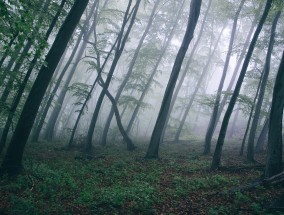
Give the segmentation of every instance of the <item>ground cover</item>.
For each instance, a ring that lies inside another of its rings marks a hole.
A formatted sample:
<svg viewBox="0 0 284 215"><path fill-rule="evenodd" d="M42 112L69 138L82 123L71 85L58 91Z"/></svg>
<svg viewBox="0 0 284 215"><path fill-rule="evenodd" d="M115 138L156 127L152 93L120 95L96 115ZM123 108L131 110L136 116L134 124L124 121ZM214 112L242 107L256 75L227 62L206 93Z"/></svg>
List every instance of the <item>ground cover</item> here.
<svg viewBox="0 0 284 215"><path fill-rule="evenodd" d="M202 141L193 140L176 144L169 143L161 145L160 160L148 160L144 158L146 149L146 144L139 144L136 152L128 152L122 144L112 144L106 147L94 146L94 156L86 156L78 150L67 151L58 144L42 143L32 143L28 145L24 159L25 173L12 181L6 176L0 177L0 214L30 215L35 214L143 214L267 214L282 214L268 206L284 192L284 186L280 184L273 186L257 186L251 189L240 191L234 189L250 183L260 178L263 172L260 165L264 163L264 155L257 155L258 168L250 168L257 164L246 163L244 158L238 156L238 143L232 142L225 148L222 165L230 168L213 172L208 169L213 156L202 156ZM248 167L241 170L234 167Z"/></svg>

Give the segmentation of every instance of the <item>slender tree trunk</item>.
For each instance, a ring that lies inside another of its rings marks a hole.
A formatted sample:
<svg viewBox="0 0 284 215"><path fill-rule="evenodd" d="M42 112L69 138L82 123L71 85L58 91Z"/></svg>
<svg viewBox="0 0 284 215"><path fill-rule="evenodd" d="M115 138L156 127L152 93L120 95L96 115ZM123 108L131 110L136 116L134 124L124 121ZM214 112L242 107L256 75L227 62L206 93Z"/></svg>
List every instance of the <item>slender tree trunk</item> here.
<svg viewBox="0 0 284 215"><path fill-rule="evenodd" d="M221 31L216 42L214 47L212 51L210 51L208 59L206 64L204 68L203 69L202 73L198 80L197 84L194 89L194 91L192 94L189 102L185 109L185 111L183 114L183 116L180 124L178 129L177 130L174 140L176 142L180 141L179 140L180 135L186 119L188 115L190 109L198 92L200 89L200 87L208 71L209 66L217 48L221 38L223 32L225 28L225 26Z"/></svg>
<svg viewBox="0 0 284 215"><path fill-rule="evenodd" d="M275 16L272 24L271 31L270 40L267 52L265 64L264 69L263 76L260 88L258 100L256 104L255 112L252 123L250 131L250 133L248 141L247 156L247 160L250 161L254 161L254 145L257 127L259 120L262 105L266 87L270 70L271 55L272 55L273 48L275 41L275 36L276 28L281 12L282 11L278 11Z"/></svg>
<svg viewBox="0 0 284 215"><path fill-rule="evenodd" d="M255 105L259 92L261 84L261 81L263 76L263 72L262 71L261 77L260 77L257 89L253 102L250 112L249 118L247 124L246 128L242 142L242 143L239 155L242 156L243 154L245 144L248 132L250 127L251 121L254 111Z"/></svg>
<svg viewBox="0 0 284 215"><path fill-rule="evenodd" d="M273 0L267 0L264 11L262 15L258 25L251 42L246 56L239 76L235 89L233 93L223 120L220 131L212 162L211 167L212 170L217 170L220 165L222 152L222 148L224 143L226 133L230 117L233 110L242 85L243 80L245 76L253 51L259 35L272 5Z"/></svg>
<svg viewBox="0 0 284 215"><path fill-rule="evenodd" d="M203 34L207 18L211 7L212 1L213 0L208 1L208 5L204 16L201 25L201 27L198 34L197 39L194 44L187 62L185 68L180 76L179 81L175 89L172 99L169 109L169 111L166 120L165 125L163 129L162 135L160 141L163 142L166 130L170 117L170 116L179 92L187 73L193 60L193 57L196 51Z"/></svg>
<svg viewBox="0 0 284 215"><path fill-rule="evenodd" d="M241 53L239 57L236 65L232 76L229 84L226 90L228 92L232 91L233 86L237 77L240 67L244 59L246 52L248 48L251 37L252 37L253 31L256 25L260 15L261 10L263 7L263 3L261 2L255 16L250 28L249 32L247 36L243 47ZM220 103L218 111L218 114L214 130L215 132L216 125L220 118L224 108L227 102L229 95L230 94L224 94L224 95L221 102Z"/></svg>
<svg viewBox="0 0 284 215"><path fill-rule="evenodd" d="M219 84L215 101L212 114L210 120L207 130L205 139L205 143L204 150L203 154L209 154L211 150L211 143L214 132L215 126L217 122L218 111L221 99L221 94L228 69L232 53L236 32L239 16L244 4L245 0L242 0L238 8L234 17L233 25L231 35L230 41L223 70L221 79Z"/></svg>
<svg viewBox="0 0 284 215"><path fill-rule="evenodd" d="M131 75L136 61L138 57L140 51L142 47L144 41L149 31L154 19L160 0L157 0L155 3L150 16L148 23L140 40L137 47L136 46L135 52L131 61L129 65L128 71L125 76L123 81L119 87L116 94L115 98L115 102L117 103L120 97L122 92L128 81ZM113 108L112 108L107 119L103 132L102 137L102 145L106 145L107 138L107 134L114 114L114 112Z"/></svg>
<svg viewBox="0 0 284 215"><path fill-rule="evenodd" d="M267 153L265 170L264 174L266 178L272 177L272 176L282 172L283 170L283 164L282 153L283 149L282 142L282 121L283 117L284 97L284 51L282 52L282 58L279 69L277 74L273 92L272 104L271 108L269 124L268 143L268 149Z"/></svg>
<svg viewBox="0 0 284 215"><path fill-rule="evenodd" d="M26 144L36 116L39 107L45 92L51 79L53 74L60 59L67 45L69 40L79 21L88 3L88 0L76 0L67 16L58 33L53 44L50 49L45 59L48 66L43 65L40 70L36 79L29 94L19 119L10 143L3 161L2 166L1 173L7 173L10 175L17 175L21 172L23 168L22 164L22 160L24 149Z"/></svg>
<svg viewBox="0 0 284 215"><path fill-rule="evenodd" d="M183 8L185 1L183 1L180 8L177 16L174 23L172 28L168 35L168 36L165 37L162 48L161 52L158 59L148 80L145 86L145 88L141 94L139 99L132 114L126 130L126 131L128 134L131 130L133 126L133 124L137 116L143 101L148 92L153 81L159 66L165 54L167 49L170 44L175 33L175 30L176 28L181 15L184 8Z"/></svg>
<svg viewBox="0 0 284 215"><path fill-rule="evenodd" d="M163 129L164 128L169 109L174 90L180 71L181 67L183 61L189 45L193 37L196 25L199 17L201 6L202 0L192 0L191 2L190 9L189 18L186 31L180 48L177 55L171 74L163 99L161 106L151 139L146 156L146 158L158 158L159 145L161 141L161 137Z"/></svg>
<svg viewBox="0 0 284 215"><path fill-rule="evenodd" d="M121 119L118 108L117 109L117 104L114 97L109 93L108 88L106 91L106 95L111 102L113 106L116 119L118 128L119 128L121 135L122 133L123 138L127 145L127 150L130 151L134 151L136 148L132 141L129 137L127 133L123 127L121 120ZM102 77L101 79L101 74L98 75L101 83L100 85L103 87L104 85Z"/></svg>
<svg viewBox="0 0 284 215"><path fill-rule="evenodd" d="M235 134L236 125L237 119L238 121L239 111L240 110L237 106L236 111L236 113L235 114L232 122L231 127L229 130L228 135L229 138L233 138L234 132Z"/></svg>
<svg viewBox="0 0 284 215"><path fill-rule="evenodd" d="M88 152L90 152L92 147L92 140L95 127L98 117L101 106L107 90L111 82L114 71L122 53L130 32L134 23L136 16L141 0L137 0L131 12L130 11L132 3L132 0L130 0L126 10L122 25L121 30L118 36L118 38L117 47L115 51L115 55L106 80L103 88L98 99L96 107L93 115L91 121L88 131L87 137L86 150ZM127 23L130 18L130 22L125 33L124 35L124 33L126 26Z"/></svg>
<svg viewBox="0 0 284 215"><path fill-rule="evenodd" d="M255 153L259 153L264 152L264 145L266 141L267 143L267 137L269 129L269 117L267 117L264 124L258 139L255 149Z"/></svg>

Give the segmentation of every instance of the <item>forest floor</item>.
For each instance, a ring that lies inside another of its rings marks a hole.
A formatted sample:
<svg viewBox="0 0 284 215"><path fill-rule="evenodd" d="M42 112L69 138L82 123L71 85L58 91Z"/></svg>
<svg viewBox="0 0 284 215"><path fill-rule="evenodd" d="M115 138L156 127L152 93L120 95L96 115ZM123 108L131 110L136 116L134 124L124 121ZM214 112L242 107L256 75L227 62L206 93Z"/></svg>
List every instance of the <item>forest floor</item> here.
<svg viewBox="0 0 284 215"><path fill-rule="evenodd" d="M85 157L80 151L74 150L70 151L64 150L58 144L42 143L34 143L28 144L24 159L25 173L11 181L5 176L0 177L0 214L30 215L37 214L81 214L104 214L108 215L113 214L128 215L133 214L157 214L161 215L192 214L196 215L201 214L284 214L269 208L273 201L284 193L284 185L264 186L256 186L249 190L239 191L235 188L248 184L260 178L263 173L262 167L258 164L251 164L246 162L244 157L238 157L239 144L235 142L228 143L223 153L222 165L230 168L222 171L209 171L212 155L206 156L202 155L202 141L193 140L189 143L163 144L160 148L160 158L156 160L148 160L144 158L146 150L146 144L138 144L138 150L129 153L122 144L115 144L104 147L94 146L94 157ZM265 155L258 155L256 158L258 162L263 164ZM249 168L255 165L259 168ZM237 167L247 167L242 169Z"/></svg>

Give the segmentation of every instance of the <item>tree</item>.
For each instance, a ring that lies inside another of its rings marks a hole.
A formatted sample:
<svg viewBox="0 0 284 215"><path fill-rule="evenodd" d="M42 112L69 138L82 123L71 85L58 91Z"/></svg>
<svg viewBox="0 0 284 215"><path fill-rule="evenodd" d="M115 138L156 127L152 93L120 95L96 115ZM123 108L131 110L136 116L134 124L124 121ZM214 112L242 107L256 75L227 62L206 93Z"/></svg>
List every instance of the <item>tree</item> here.
<svg viewBox="0 0 284 215"><path fill-rule="evenodd" d="M10 175L18 175L23 169L22 162L23 152L33 125L36 115L45 92L51 79L53 74L60 59L64 51L67 46L68 42L84 11L89 1L87 0L76 0L67 16L58 33L53 44L50 49L45 59L47 66L43 65L40 70L26 101L19 119L10 143L3 161L2 166L1 173L7 173Z"/></svg>
<svg viewBox="0 0 284 215"><path fill-rule="evenodd" d="M166 130L166 127L170 118L170 115L174 106L176 100L179 92L183 83L187 73L193 60L193 57L196 51L201 40L202 36L204 32L206 22L208 17L212 2L212 0L210 0L208 3L206 11L202 21L201 26L199 32L197 36L197 40L196 40L192 49L189 57L185 67L181 75L180 76L179 81L175 89L172 99L169 109L167 117L160 141L163 142Z"/></svg>
<svg viewBox="0 0 284 215"><path fill-rule="evenodd" d="M75 61L71 68L71 70L67 76L67 80L65 81L63 89L60 92L58 97L56 101L56 105L53 110L47 124L46 135L46 139L50 141L53 136L53 132L55 125L57 119L64 99L70 82L82 57L82 54L85 50L87 43L87 41L91 34L94 26L95 20L89 30L88 28L90 19L93 17L93 13L99 1L95 1L92 5L89 13L85 20L80 33L78 36L77 40L70 56L59 76L52 91L46 104L41 114L39 123L32 136L32 141L36 142L39 138L40 133L44 124L46 117L56 94L64 77L74 58L77 53ZM79 49L79 46L83 37L84 39L83 43Z"/></svg>
<svg viewBox="0 0 284 215"><path fill-rule="evenodd" d="M183 116L179 126L175 135L174 141L177 142L179 141L179 138L186 119L190 109L198 92L200 89L201 85L204 80L205 77L208 72L209 67L212 59L213 59L214 56L223 32L225 28L225 25L219 34L218 38L214 46L212 51L210 46L210 49L209 56L201 74L201 75L198 80L194 90L191 96L190 100L187 105L183 114Z"/></svg>
<svg viewBox="0 0 284 215"><path fill-rule="evenodd" d="M160 0L157 0L154 5L146 27L143 33L135 50L135 52L131 61L127 72L122 82L117 91L115 98L116 103L117 103L120 97L122 92L126 85L131 75L136 61L138 57L140 51L142 47L144 41L149 31L155 17L156 12L159 5ZM111 123L112 117L113 119L114 112L113 108L112 108L107 119L104 130L103 129L102 140L102 145L106 145L107 135Z"/></svg>
<svg viewBox="0 0 284 215"><path fill-rule="evenodd" d="M278 11L275 16L272 24L270 38L269 44L268 48L264 67L263 76L261 82L258 99L255 108L255 112L252 123L249 137L248 141L247 156L247 160L250 161L254 161L254 145L256 133L256 131L259 119L262 105L266 87L270 70L270 65L271 57L275 40L276 27L281 13L281 11Z"/></svg>
<svg viewBox="0 0 284 215"><path fill-rule="evenodd" d="M40 54L43 50L43 48L39 48L36 53L28 68L27 72L25 75L24 79L20 85L9 111L8 117L3 130L0 141L0 154L1 154L4 148L8 134L12 121L25 89L31 74L40 56ZM64 5L66 2L66 0L62 0L60 6L51 23L46 33L44 38L45 42L47 41L58 20L60 14L63 9Z"/></svg>
<svg viewBox="0 0 284 215"><path fill-rule="evenodd" d="M146 156L146 158L157 158L158 156L159 145L161 140L161 137L166 120L174 90L183 60L187 51L189 45L193 37L194 31L199 17L201 6L202 0L192 0L191 2L190 9L189 18L186 31L181 45L174 63L170 78L168 83L166 89L161 106L158 116L150 142Z"/></svg>
<svg viewBox="0 0 284 215"><path fill-rule="evenodd" d="M143 104L143 101L145 97L150 90L151 85L154 81L154 77L156 76L158 69L162 61L165 56L166 52L169 47L172 40L176 32L176 31L180 17L184 8L184 5L185 1L182 1L179 10L175 19L172 26L171 30L166 32L166 33L161 49L160 53L159 53L157 61L156 61L153 69L150 74L150 76L146 82L145 86L144 86L141 94L137 102L133 112L130 118L126 131L129 132L131 131L132 127L140 109Z"/></svg>
<svg viewBox="0 0 284 215"><path fill-rule="evenodd" d="M141 0L137 0L135 4L131 10L131 8L132 2L134 1L130 0L127 7L123 21L121 29L117 37L118 39L117 46L115 50L115 53L113 61L109 71L101 93L98 99L96 107L94 111L88 131L87 137L86 148L86 152L90 152L91 151L93 135L94 131L97 121L100 109L107 90L109 86L112 79L113 74L123 51L129 35L135 20L139 7ZM129 20L130 20L129 24L130 25L126 26Z"/></svg>
<svg viewBox="0 0 284 215"><path fill-rule="evenodd" d="M231 115L242 85L243 80L245 76L247 68L249 64L253 51L259 35L272 5L273 0L267 0L263 13L257 27L250 44L243 64L240 74L238 79L233 93L230 100L228 107L224 116L220 131L217 142L212 161L211 168L212 170L216 170L220 165L222 150L229 121Z"/></svg>
<svg viewBox="0 0 284 215"><path fill-rule="evenodd" d="M282 142L282 121L283 117L284 97L284 50L282 54L282 59L277 74L273 92L272 104L271 109L269 121L268 145L265 170L264 174L266 178L271 177L283 171L283 166L282 153L283 149Z"/></svg>
<svg viewBox="0 0 284 215"><path fill-rule="evenodd" d="M233 46L235 38L237 27L239 16L245 1L243 0L242 0L235 14L233 24L230 40L228 50L226 55L226 59L225 61L221 79L219 83L219 84L215 101L212 114L210 120L207 130L205 140L204 154L208 154L210 153L211 143L216 123L217 123L218 110L219 108L221 97L221 93L227 73L231 56L233 50Z"/></svg>

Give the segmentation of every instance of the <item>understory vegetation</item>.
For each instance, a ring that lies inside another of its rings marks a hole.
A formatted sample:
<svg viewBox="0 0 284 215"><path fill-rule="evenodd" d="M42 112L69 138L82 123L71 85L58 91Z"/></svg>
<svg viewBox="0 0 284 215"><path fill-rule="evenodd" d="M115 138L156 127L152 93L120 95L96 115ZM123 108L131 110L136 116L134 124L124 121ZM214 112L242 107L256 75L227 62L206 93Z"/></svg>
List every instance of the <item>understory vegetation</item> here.
<svg viewBox="0 0 284 215"><path fill-rule="evenodd" d="M28 144L24 159L25 172L12 180L6 176L2 176L0 182L0 214L19 214L23 215L40 214L212 214L280 214L273 205L275 201L284 191L284 185L255 186L250 189L241 189L246 185L262 177L264 160L264 155L256 155L257 164L247 163L243 157L239 157L234 149L239 147L238 143L233 141L227 143L222 164L225 168L221 171L210 171L209 167L212 159L211 155L202 155L202 142L197 139L187 142L182 142L177 144L169 143L161 145L160 159L145 159L146 144L140 143L137 150L133 152L126 151L121 144L111 144L105 147L95 145L92 155L85 155L79 149L68 151L58 143L41 142Z"/></svg>

